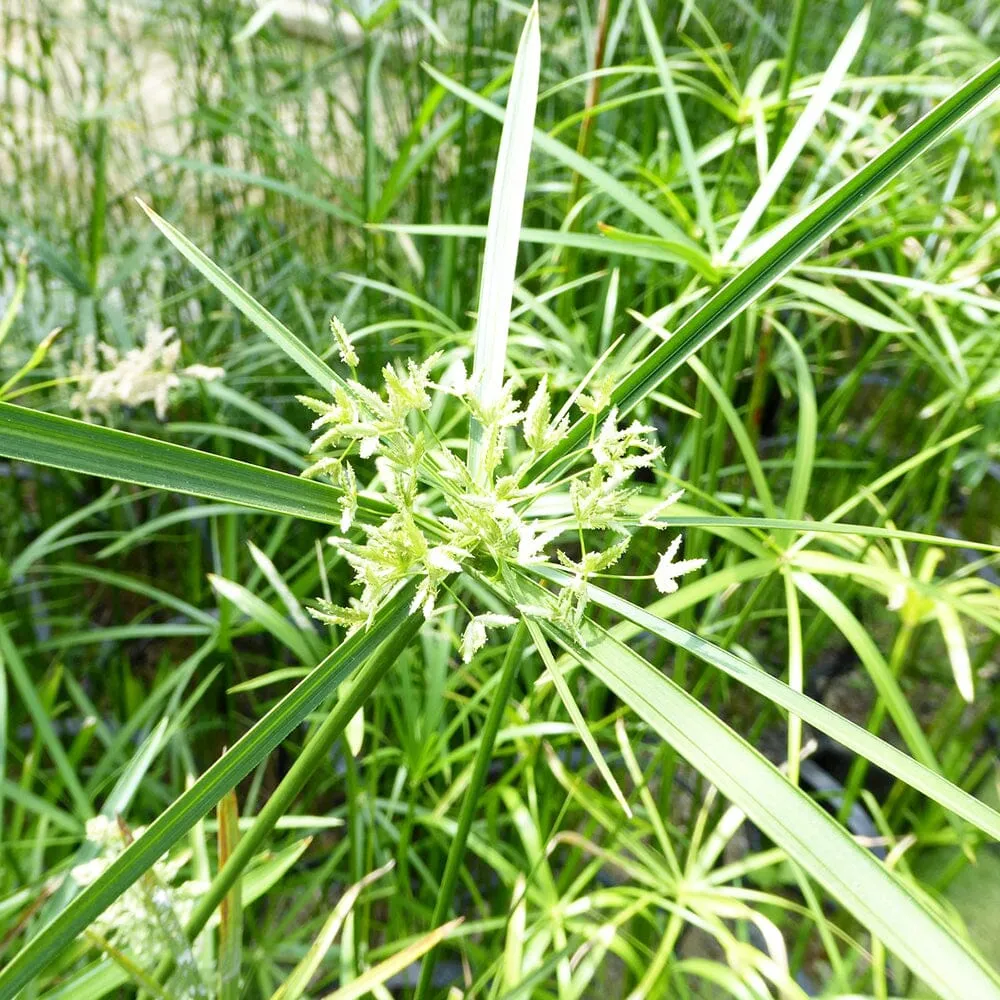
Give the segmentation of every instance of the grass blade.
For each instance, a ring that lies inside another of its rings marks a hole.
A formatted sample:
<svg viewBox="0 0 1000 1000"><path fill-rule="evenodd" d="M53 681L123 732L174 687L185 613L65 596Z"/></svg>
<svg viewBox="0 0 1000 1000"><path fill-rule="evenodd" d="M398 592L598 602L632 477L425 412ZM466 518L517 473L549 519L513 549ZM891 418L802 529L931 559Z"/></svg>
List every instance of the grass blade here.
<svg viewBox="0 0 1000 1000"><path fill-rule="evenodd" d="M808 0L796 0L786 49L783 55L781 76L779 86L779 106L773 130L773 143L776 147L781 144L784 134L784 125L787 112L787 104L800 47L803 27Z"/></svg>
<svg viewBox="0 0 1000 1000"><path fill-rule="evenodd" d="M295 654L303 665L313 665L316 661L307 633L303 633L297 624L289 621L277 610L241 584L215 574L209 574L208 579L214 590L223 598L231 603L252 622L271 635Z"/></svg>
<svg viewBox="0 0 1000 1000"><path fill-rule="evenodd" d="M901 736L913 754L931 769L940 770L930 743L888 664L872 638L861 623L844 603L814 576L804 572L792 572L792 579L798 590L812 601L834 624L851 645L869 674L878 693Z"/></svg>
<svg viewBox="0 0 1000 1000"><path fill-rule="evenodd" d="M337 503L341 493L332 486L166 442L8 404L0 403L0 456L15 459L239 505L271 513L286 514L323 523L336 523L339 518ZM361 506L384 513L378 501L362 499Z"/></svg>
<svg viewBox="0 0 1000 1000"><path fill-rule="evenodd" d="M24 546L15 558L11 560L8 569L10 577L17 579L25 573L36 563L46 558L55 547L55 543L63 539L72 528L111 505L118 491L117 486L112 488L99 498L69 514L51 527L42 532L31 542Z"/></svg>
<svg viewBox="0 0 1000 1000"><path fill-rule="evenodd" d="M1000 813L893 746L801 692L796 691L756 665L647 610L591 584L588 588L589 597L595 603L630 621L640 628L686 650L708 665L720 670L803 720L940 804L994 838L1000 841ZM559 583L569 578L559 570L546 568L545 575Z"/></svg>
<svg viewBox="0 0 1000 1000"><path fill-rule="evenodd" d="M993 98L1000 87L1000 60L996 61L941 103L847 181L833 190L785 235L727 283L675 331L672 336L616 386L611 401L623 414L633 408L715 335L756 300L885 185L967 117ZM536 480L583 444L593 425L593 418L577 420L564 440L538 459L522 476L523 481Z"/></svg>
<svg viewBox="0 0 1000 1000"><path fill-rule="evenodd" d="M646 0L637 0L637 7L648 47L651 53L662 87L674 136L680 151L685 174L690 184L695 201L698 222L713 256L717 250L716 236L711 203L707 195L687 124L665 52Z"/></svg>
<svg viewBox="0 0 1000 1000"><path fill-rule="evenodd" d="M525 617L523 620L531 636L535 648L545 664L547 673L571 719L574 727L601 776L627 817L632 817L632 812L624 795L610 770L581 710L561 673L557 668L555 660L539 625L532 619Z"/></svg>
<svg viewBox="0 0 1000 1000"><path fill-rule="evenodd" d="M332 709L312 734L294 763L274 790L234 849L227 862L218 872L195 906L186 928L189 939L194 940L209 921L216 909L264 844L267 837L289 810L306 785L329 758L331 748L419 630L424 617L419 612L409 616L396 627L390 639L357 672ZM156 980L164 982L172 966L166 960L157 971Z"/></svg>
<svg viewBox="0 0 1000 1000"><path fill-rule="evenodd" d="M869 17L869 8L865 7L856 18L813 94L767 173L724 245L721 255L723 263L730 261L749 236L772 200L822 117L857 53L865 34Z"/></svg>
<svg viewBox="0 0 1000 1000"><path fill-rule="evenodd" d="M300 1000L317 971L358 898L365 889L391 871L395 863L391 861L385 865L371 872L343 893L306 954L294 969L288 978L273 994L271 1000Z"/></svg>
<svg viewBox="0 0 1000 1000"><path fill-rule="evenodd" d="M504 717L519 668L527 637L525 623L516 628L507 648L501 670L501 680L494 694L481 734L471 776L465 792L456 832L450 843L445 869L440 884L431 921L431 925L439 925L445 920L452 905L471 827L485 783L497 735ZM432 982L436 949L431 949L423 961L414 1000L423 1000Z"/></svg>
<svg viewBox="0 0 1000 1000"><path fill-rule="evenodd" d="M785 503L785 513L790 520L798 520L804 518L807 500L812 480L818 430L818 413L815 391L806 356L799 343L783 325L778 324L777 328L791 354L796 377L797 396L799 409L793 465ZM785 532L780 537L779 543L785 548L791 541L793 532Z"/></svg>
<svg viewBox="0 0 1000 1000"><path fill-rule="evenodd" d="M600 226L600 233L585 233L544 228L522 227L520 234L520 242L550 247L568 247L590 251L603 257L612 255L674 263L688 264L712 284L716 284L720 277L719 272L702 252L685 243L645 234L636 234L608 226ZM382 231L424 236L459 237L484 240L488 229L482 225L445 223L435 224L384 223L371 226Z"/></svg>
<svg viewBox="0 0 1000 1000"><path fill-rule="evenodd" d="M373 992L393 976L410 966L418 959L451 935L454 930L463 922L461 917L437 928L366 971L349 983L327 996L327 1000L356 1000Z"/></svg>
<svg viewBox="0 0 1000 1000"><path fill-rule="evenodd" d="M370 627L346 640L290 692L148 827L147 831L111 863L101 876L85 889L63 911L37 933L0 973L0 1000L9 1000L68 947L83 930L138 878L265 757L389 637L405 622L414 587L412 583L395 596L378 614Z"/></svg>
<svg viewBox="0 0 1000 1000"><path fill-rule="evenodd" d="M4 341L18 315L26 293L28 272L28 256L26 252L22 252L18 257L14 291L0 319L0 345Z"/></svg>
<svg viewBox="0 0 1000 1000"><path fill-rule="evenodd" d="M693 356L687 360L689 365L703 383L726 422L746 465L749 476L762 509L767 516L774 517L778 514L764 469L760 462L755 446L728 395L709 370L697 357Z"/></svg>
<svg viewBox="0 0 1000 1000"><path fill-rule="evenodd" d="M182 157L176 157L158 154L159 159L177 168L212 177L250 188L259 188L270 191L298 202L316 211L352 225L361 226L364 220L359 216L326 199L317 196L295 185L270 177L214 163L203 162Z"/></svg>
<svg viewBox="0 0 1000 1000"><path fill-rule="evenodd" d="M36 728L42 743L52 760L73 804L77 818L84 820L94 816L93 805L80 783L77 773L52 725L51 720L28 670L6 628L0 622L0 655L29 717Z"/></svg>
<svg viewBox="0 0 1000 1000"><path fill-rule="evenodd" d="M327 392L331 391L334 384L344 385L343 379L306 345L222 270L177 229L137 198L139 205L154 224L201 275L207 280L236 308Z"/></svg>
<svg viewBox="0 0 1000 1000"><path fill-rule="evenodd" d="M873 525L842 523L832 520L815 521L743 516L691 515L678 514L670 517L670 525L676 527L701 527L715 530L740 527L756 528L762 531L792 531L804 533L794 545L796 551L804 547L803 539L810 541L815 535L832 534L845 534L876 538L882 538L941 546L963 548L994 553L1000 551L1000 547L986 542L973 541Z"/></svg>
<svg viewBox="0 0 1000 1000"><path fill-rule="evenodd" d="M981 958L866 849L857 844L819 805L794 786L769 762L712 713L637 654L594 625L586 623L581 644L546 624L546 630L582 665L606 685L766 833L943 997L949 1000L999 1000L1000 980Z"/></svg>
<svg viewBox="0 0 1000 1000"><path fill-rule="evenodd" d="M533 146L562 163L566 167L584 177L624 209L644 223L655 233L666 241L687 244L694 252L702 254L707 269L712 269L711 260L683 230L657 209L612 175L543 131L536 127L532 140ZM439 83L483 113L497 120L504 120L504 111L498 105L452 80L430 66L425 66L426 71Z"/></svg>
<svg viewBox="0 0 1000 1000"><path fill-rule="evenodd" d="M536 3L530 11L519 43L503 126L493 187L484 253L476 329L473 373L474 391L481 406L486 410L497 402L503 382L522 214L526 189L539 79L541 51L538 8ZM475 479L478 474L483 443L482 426L473 421L470 432L469 467Z"/></svg>
<svg viewBox="0 0 1000 1000"><path fill-rule="evenodd" d="M175 525L221 517L246 513L247 509L237 504L198 504L183 507L144 521L115 540L104 546L97 552L96 559L107 559L131 548Z"/></svg>
<svg viewBox="0 0 1000 1000"><path fill-rule="evenodd" d="M220 909L219 950L218 960L219 1000L238 1000L240 989L240 979L242 960L243 917L242 910L242 885L238 882L225 897ZM218 860L220 868L225 864L239 840L238 807L235 791L231 789L219 802L217 808L218 830Z"/></svg>

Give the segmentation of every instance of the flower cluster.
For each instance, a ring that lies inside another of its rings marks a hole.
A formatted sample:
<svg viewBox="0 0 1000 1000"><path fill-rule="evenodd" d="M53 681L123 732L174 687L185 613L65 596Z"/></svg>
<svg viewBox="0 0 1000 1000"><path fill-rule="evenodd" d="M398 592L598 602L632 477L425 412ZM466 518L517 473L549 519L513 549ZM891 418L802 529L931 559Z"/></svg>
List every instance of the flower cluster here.
<svg viewBox="0 0 1000 1000"><path fill-rule="evenodd" d="M168 953L176 959L176 971L170 983L170 995L190 1000L209 996L209 991L184 931L184 926L193 911L196 902L206 889L205 883L191 881L175 884L189 857L182 855L161 858L150 871L117 898L89 928L89 937L99 945L128 953L150 972ZM99 849L94 859L76 865L70 872L73 879L81 888L94 882L129 844L143 834L143 828L131 830L121 821L98 815L86 822L86 839Z"/></svg>
<svg viewBox="0 0 1000 1000"><path fill-rule="evenodd" d="M496 577L510 567L549 561L545 550L565 535L582 551L554 553L559 565L572 576L546 613L574 632L579 628L587 604L587 579L610 568L626 553L638 522L627 511L636 488L629 483L635 471L653 466L663 451L651 438L653 429L634 420L624 425L613 407L594 429L587 463L555 484L524 484L517 470L566 438L570 424L569 403L553 416L547 379L543 377L523 410L509 381L489 406L483 406L460 361L453 364L435 381L443 356L436 353L421 363L384 366L381 394L353 380L338 380L330 401L298 397L315 415L311 464L303 475L327 479L340 489L340 532L358 528L363 539L330 538L351 566L361 593L345 607L321 600L312 613L321 620L353 631L367 626L383 603L407 581L419 581L411 609L433 617L450 576L469 566ZM456 399L479 436L476 475L435 432L427 416L439 393ZM461 643L466 662L486 641L487 629L515 623L507 614L472 614ZM675 561L680 538L668 547L654 578L661 592L676 590L676 578L702 565L703 560ZM586 415L607 411L611 383L603 380L571 401ZM341 358L354 371L358 358L342 325L335 321L332 327ZM533 514L533 505L543 491L555 493L564 502L548 505L549 514ZM598 547L586 552L584 531L605 535ZM366 497L383 502L369 515L358 517Z"/></svg>
<svg viewBox="0 0 1000 1000"><path fill-rule="evenodd" d="M70 402L85 420L91 420L94 412L106 417L115 406L134 407L152 401L158 420L165 420L171 391L180 386L182 378L210 381L220 378L225 374L222 368L194 365L177 371L181 348L173 328L161 329L155 325L147 329L143 346L131 349L122 355L112 346L89 337L84 341L82 361L71 363L71 374L76 381L77 389Z"/></svg>

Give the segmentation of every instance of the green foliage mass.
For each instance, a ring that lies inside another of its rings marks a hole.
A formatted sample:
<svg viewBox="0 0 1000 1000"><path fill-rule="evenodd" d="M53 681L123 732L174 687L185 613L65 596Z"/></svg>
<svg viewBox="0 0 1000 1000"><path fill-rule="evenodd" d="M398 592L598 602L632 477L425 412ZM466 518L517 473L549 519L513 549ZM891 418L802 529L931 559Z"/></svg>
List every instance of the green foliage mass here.
<svg viewBox="0 0 1000 1000"><path fill-rule="evenodd" d="M7 998L543 998L1000 997L996 941L1000 671L1000 259L998 255L1000 14L987 0L789 0L581 0L572 4L402 0L350 4L11 0L0 9L0 995Z"/></svg>

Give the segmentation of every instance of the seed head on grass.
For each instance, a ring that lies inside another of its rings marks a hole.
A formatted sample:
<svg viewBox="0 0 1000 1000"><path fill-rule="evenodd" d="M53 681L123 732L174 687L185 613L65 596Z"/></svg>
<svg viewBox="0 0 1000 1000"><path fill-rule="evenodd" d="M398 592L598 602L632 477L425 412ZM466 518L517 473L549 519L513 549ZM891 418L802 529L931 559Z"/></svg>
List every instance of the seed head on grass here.
<svg viewBox="0 0 1000 1000"><path fill-rule="evenodd" d="M123 355L114 347L90 337L84 340L81 361L71 363L71 374L76 379L77 390L69 403L89 422L95 413L106 417L117 407L136 407L152 401L158 421L166 420L171 393L182 385L182 379L212 381L224 377L224 369L197 364L178 370L181 346L173 328L162 329L152 325L147 329L142 346L130 349Z"/></svg>
<svg viewBox="0 0 1000 1000"><path fill-rule="evenodd" d="M182 853L161 858L142 878L123 893L90 928L90 936L96 945L111 954L123 951L135 956L144 970L151 972L168 953L174 955L178 966L170 985L170 995L187 1000L197 1000L210 995L203 973L183 929L206 885L194 880L178 883L179 876L188 863L190 855ZM95 857L74 867L70 875L80 887L89 885L98 879L113 861L135 839L143 835L143 828L129 829L121 819L116 820L100 815L86 822L86 839L99 850Z"/></svg>
<svg viewBox="0 0 1000 1000"><path fill-rule="evenodd" d="M635 420L624 423L613 408L595 428L589 448L580 453L576 466L557 483L521 483L521 472L539 453L560 443L569 431L568 413L553 415L546 377L540 380L523 409L509 380L487 406L478 399L471 380L453 364L436 379L443 355L435 354L423 361L383 367L379 393L351 379L335 387L330 401L299 397L316 416L312 426L317 435L304 476L325 478L341 490L341 533L356 527L364 538L331 537L351 567L360 593L346 606L320 600L312 612L318 619L353 632L370 624L379 608L408 580L419 580L411 610L434 616L450 577L468 568L497 579L512 569L551 561L547 551L566 535L583 552L554 551L555 564L572 573L572 581L554 594L544 612L577 634L588 602L587 580L613 567L627 553L634 529L645 526L628 513L635 471L652 467L664 450L652 440L653 429ZM436 395L449 396L480 429L479 470L474 479L463 458L439 439L427 418ZM485 612L471 615L461 643L463 658L470 659L486 642L487 630L515 623L510 616ZM702 565L703 559L674 563L675 543L664 556L655 582L676 588L676 578ZM376 522L358 520L359 502L366 495L389 501L393 511ZM555 516L536 513L535 503L546 493L563 495L568 512ZM346 364L349 339L341 325L334 335ZM584 413L596 402L589 397L581 408Z"/></svg>

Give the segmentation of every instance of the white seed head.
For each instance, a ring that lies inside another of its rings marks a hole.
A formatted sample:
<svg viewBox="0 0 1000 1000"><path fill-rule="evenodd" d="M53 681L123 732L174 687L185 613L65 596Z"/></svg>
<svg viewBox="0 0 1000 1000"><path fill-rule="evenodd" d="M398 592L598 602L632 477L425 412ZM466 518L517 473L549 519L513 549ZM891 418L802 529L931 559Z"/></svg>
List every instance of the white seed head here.
<svg viewBox="0 0 1000 1000"><path fill-rule="evenodd" d="M71 364L71 372L76 379L77 389L71 399L71 404L88 421L95 412L105 416L117 406L135 407L152 402L158 420L166 420L170 393L181 384L181 377L205 381L217 380L225 374L223 369L195 364L177 372L181 346L175 338L175 330L149 326L143 345L129 350L122 356L110 345L96 342L90 337L83 343L82 362ZM105 366L98 364L98 353Z"/></svg>
<svg viewBox="0 0 1000 1000"><path fill-rule="evenodd" d="M346 329L338 317L332 316L330 324L341 361L352 369L356 369L361 362L351 342Z"/></svg>
<svg viewBox="0 0 1000 1000"><path fill-rule="evenodd" d="M517 623L517 619L504 615L488 613L474 616L469 622L463 634L462 641L462 661L469 664L475 655L487 642L487 629L509 626Z"/></svg>
<svg viewBox="0 0 1000 1000"><path fill-rule="evenodd" d="M654 582L659 592L666 594L674 593L679 589L677 581L681 576L700 568L705 564L706 559L693 559L674 562L681 545L682 537L678 534L670 544L665 552L661 556L654 575Z"/></svg>

